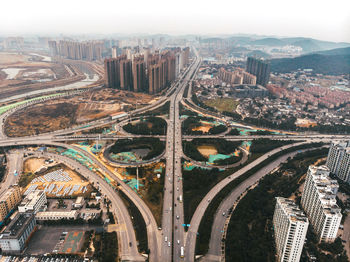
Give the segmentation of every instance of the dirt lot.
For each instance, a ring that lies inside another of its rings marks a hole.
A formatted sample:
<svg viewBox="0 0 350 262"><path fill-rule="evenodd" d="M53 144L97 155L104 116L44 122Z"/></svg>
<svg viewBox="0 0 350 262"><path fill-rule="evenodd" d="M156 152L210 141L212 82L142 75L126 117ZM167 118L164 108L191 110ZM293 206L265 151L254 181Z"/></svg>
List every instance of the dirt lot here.
<svg viewBox="0 0 350 262"><path fill-rule="evenodd" d="M24 169L23 167L24 173L29 172L34 172L44 165L45 165L45 159L41 158L30 158L24 162Z"/></svg>
<svg viewBox="0 0 350 262"><path fill-rule="evenodd" d="M102 118L121 111L128 111L134 108L137 103L148 104L154 97L150 95L116 90L106 88L93 92L88 92L69 98L63 98L39 104L20 110L8 117L5 123L5 131L7 135L11 137L18 136L23 136L37 134L66 128L75 124L79 124L90 121L95 119Z"/></svg>
<svg viewBox="0 0 350 262"><path fill-rule="evenodd" d="M45 105L40 105L33 107L23 109L16 112L6 119L5 126L5 131L7 135L11 137L18 136L34 135L37 134L50 131L67 128L76 122L75 117L78 107L78 105L71 104L67 103L55 103L57 104Z"/></svg>
<svg viewBox="0 0 350 262"><path fill-rule="evenodd" d="M216 98L218 99L213 99L204 101L205 104L214 108L221 112L226 111L231 112L235 111L239 103L240 102L232 98Z"/></svg>

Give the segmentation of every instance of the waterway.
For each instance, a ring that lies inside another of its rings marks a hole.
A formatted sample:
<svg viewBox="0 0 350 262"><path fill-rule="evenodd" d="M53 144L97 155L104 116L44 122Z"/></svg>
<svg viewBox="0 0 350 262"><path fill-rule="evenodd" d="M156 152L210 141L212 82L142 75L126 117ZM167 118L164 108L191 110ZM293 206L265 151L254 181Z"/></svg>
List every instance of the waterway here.
<svg viewBox="0 0 350 262"><path fill-rule="evenodd" d="M43 57L43 60L41 61L46 62L51 62L52 61L51 57L42 55L35 53L30 53L30 55L35 55L36 56Z"/></svg>
<svg viewBox="0 0 350 262"><path fill-rule="evenodd" d="M14 79L19 72L23 70L22 68L5 68L7 69L3 69L1 70L7 74L7 75L6 79L9 80Z"/></svg>
<svg viewBox="0 0 350 262"><path fill-rule="evenodd" d="M80 81L73 83L61 86L48 88L29 92L22 94L0 99L0 103L5 102L11 101L12 100L24 98L30 96L42 94L50 92L63 91L71 90L79 88L82 88L89 85L90 84L96 82L99 78L97 74L94 74L93 78L89 78L87 77L84 79Z"/></svg>

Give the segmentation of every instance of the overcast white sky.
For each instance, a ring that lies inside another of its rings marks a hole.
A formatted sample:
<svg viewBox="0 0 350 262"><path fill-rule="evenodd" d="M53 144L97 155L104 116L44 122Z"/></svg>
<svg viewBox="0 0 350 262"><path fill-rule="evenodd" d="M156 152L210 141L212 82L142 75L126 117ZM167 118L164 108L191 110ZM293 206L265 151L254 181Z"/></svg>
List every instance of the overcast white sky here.
<svg viewBox="0 0 350 262"><path fill-rule="evenodd" d="M324 40L350 42L350 0L250 0L129 0L39 0L1 0L0 11L0 34L16 35L21 34L84 34L97 33L101 34L120 33L145 33L152 34L157 33L180 34L231 34L240 33L266 35L295 36L311 37Z"/></svg>

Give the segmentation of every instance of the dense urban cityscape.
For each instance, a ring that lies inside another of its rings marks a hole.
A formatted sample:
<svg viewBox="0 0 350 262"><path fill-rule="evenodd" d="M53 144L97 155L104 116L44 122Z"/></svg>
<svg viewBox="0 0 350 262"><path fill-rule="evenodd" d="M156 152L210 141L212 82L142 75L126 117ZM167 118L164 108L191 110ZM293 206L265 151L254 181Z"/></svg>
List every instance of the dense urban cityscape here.
<svg viewBox="0 0 350 262"><path fill-rule="evenodd" d="M167 262L175 261L296 262L347 262L350 257L350 35L349 4L345 1L338 5L299 2L288 5L269 0L265 3L222 3L217 6L205 1L200 5L180 0L175 5L154 0L149 3L111 3L105 0L92 4L80 1L66 2L51 8L41 0L41 4L27 2L20 11L15 2L5 1L9 11L0 20L6 26L0 30L0 261L47 262L93 261L99 262L134 261ZM311 18L319 24L305 23Z"/></svg>

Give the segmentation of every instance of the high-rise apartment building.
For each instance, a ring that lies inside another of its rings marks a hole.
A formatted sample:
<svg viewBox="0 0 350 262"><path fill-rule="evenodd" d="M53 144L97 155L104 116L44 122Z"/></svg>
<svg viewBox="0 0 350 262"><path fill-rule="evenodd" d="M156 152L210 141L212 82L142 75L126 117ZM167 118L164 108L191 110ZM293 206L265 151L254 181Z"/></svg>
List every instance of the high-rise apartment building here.
<svg viewBox="0 0 350 262"><path fill-rule="evenodd" d="M330 148L327 159L326 164L328 168L329 168L331 173L335 174L337 177L345 182L350 183L350 141L336 141L338 142L333 142Z"/></svg>
<svg viewBox="0 0 350 262"><path fill-rule="evenodd" d="M123 50L124 54L115 58L105 59L104 63L105 67L105 76L106 86L108 87L137 92L147 92L151 94L155 94L161 91L168 86L177 78L177 58L179 53L187 53L179 48L175 49L167 50L161 52L157 51L151 54L149 49L142 50L144 55L139 54L134 54L132 50L128 49ZM128 58L128 50L130 54L131 59Z"/></svg>
<svg viewBox="0 0 350 262"><path fill-rule="evenodd" d="M298 262L300 259L309 223L307 218L304 213L292 200L280 197L276 197L276 204L273 218L274 236L276 249L277 253L277 257L279 262Z"/></svg>
<svg viewBox="0 0 350 262"><path fill-rule="evenodd" d="M220 68L218 74L219 79L227 83L234 84L243 84L256 85L256 76L253 75L244 71L243 69L238 68L235 70L231 72L228 71L223 68Z"/></svg>
<svg viewBox="0 0 350 262"><path fill-rule="evenodd" d="M139 56L134 58L132 66L133 80L133 90L134 92L138 92L147 91L146 88L147 83L146 76L146 68L144 58L144 56Z"/></svg>
<svg viewBox="0 0 350 262"><path fill-rule="evenodd" d="M160 74L161 69L160 67L160 63L156 63L158 64L153 64L149 66L148 71L149 89L148 93L150 94L154 94L160 91L161 82L160 84L161 76L161 72Z"/></svg>
<svg viewBox="0 0 350 262"><path fill-rule="evenodd" d="M115 58L105 59L104 63L105 71L106 86L110 88L120 88L120 56L119 58Z"/></svg>
<svg viewBox="0 0 350 262"><path fill-rule="evenodd" d="M21 195L21 191L19 187L15 186L11 187L10 187L2 197L1 195L0 202L0 221L4 220L9 212L15 208L17 204L19 204L21 201L22 200Z"/></svg>
<svg viewBox="0 0 350 262"><path fill-rule="evenodd" d="M247 72L256 76L256 84L262 85L265 86L267 85L269 81L270 71L270 64L267 62L263 60L251 57L248 57L247 62L246 70Z"/></svg>
<svg viewBox="0 0 350 262"><path fill-rule="evenodd" d="M58 51L57 42L55 41L48 41L49 49L51 57L52 56L56 56L58 55Z"/></svg>
<svg viewBox="0 0 350 262"><path fill-rule="evenodd" d="M339 186L336 180L329 179L329 168L326 166L309 166L303 191L301 200L301 204L320 241L330 242L335 240L342 217L341 211L336 202L336 196Z"/></svg>
<svg viewBox="0 0 350 262"><path fill-rule="evenodd" d="M130 59L125 58L120 60L120 88L123 90L132 90L132 63Z"/></svg>
<svg viewBox="0 0 350 262"><path fill-rule="evenodd" d="M114 46L112 48L112 58L116 58L117 56L117 48L118 47Z"/></svg>
<svg viewBox="0 0 350 262"><path fill-rule="evenodd" d="M85 60L89 61L98 60L102 59L103 42L97 41L80 42L68 41L61 40L57 43L56 41L49 41L50 54L61 57L76 60Z"/></svg>

